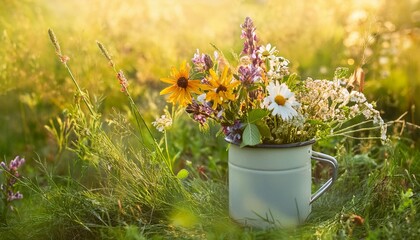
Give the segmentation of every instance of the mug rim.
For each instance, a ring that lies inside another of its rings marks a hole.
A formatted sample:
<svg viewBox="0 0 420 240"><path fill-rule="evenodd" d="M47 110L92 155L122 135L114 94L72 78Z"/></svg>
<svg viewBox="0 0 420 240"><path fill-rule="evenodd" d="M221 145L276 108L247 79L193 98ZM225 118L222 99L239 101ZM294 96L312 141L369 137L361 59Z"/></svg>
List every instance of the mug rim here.
<svg viewBox="0 0 420 240"><path fill-rule="evenodd" d="M289 148L305 146L314 144L316 141L315 139L311 139L306 141L293 143L281 144L266 144L264 143L251 146L248 145L243 147L247 148ZM240 146L241 142L235 141L226 137L225 140L227 142L234 145L239 146Z"/></svg>

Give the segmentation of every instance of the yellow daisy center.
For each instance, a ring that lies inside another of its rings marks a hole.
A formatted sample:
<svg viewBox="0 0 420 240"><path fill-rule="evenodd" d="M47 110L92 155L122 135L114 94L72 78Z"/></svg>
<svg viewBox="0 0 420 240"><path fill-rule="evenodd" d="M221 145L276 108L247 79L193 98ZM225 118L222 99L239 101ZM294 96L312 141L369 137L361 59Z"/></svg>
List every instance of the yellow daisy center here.
<svg viewBox="0 0 420 240"><path fill-rule="evenodd" d="M188 79L184 77L180 77L177 81L178 88L179 87L186 89L188 85Z"/></svg>
<svg viewBox="0 0 420 240"><path fill-rule="evenodd" d="M268 57L270 54L271 53L267 50L266 50L262 52L262 56L264 57Z"/></svg>
<svg viewBox="0 0 420 240"><path fill-rule="evenodd" d="M219 93L221 91L226 92L227 90L227 88L225 86L221 85L216 89L216 93Z"/></svg>
<svg viewBox="0 0 420 240"><path fill-rule="evenodd" d="M277 95L274 100L275 100L275 102L279 105L283 106L286 102L286 99L281 95Z"/></svg>

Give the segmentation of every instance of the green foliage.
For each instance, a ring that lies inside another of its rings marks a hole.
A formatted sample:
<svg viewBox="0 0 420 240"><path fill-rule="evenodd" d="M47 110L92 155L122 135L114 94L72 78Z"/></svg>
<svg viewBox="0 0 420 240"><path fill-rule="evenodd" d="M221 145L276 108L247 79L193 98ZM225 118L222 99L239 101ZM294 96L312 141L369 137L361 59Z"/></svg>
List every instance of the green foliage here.
<svg viewBox="0 0 420 240"><path fill-rule="evenodd" d="M248 114L244 130L243 131L241 147L248 146L246 145L252 146L261 143L262 135L265 136L270 135L269 130L262 120L265 117L269 114L269 111L265 109L252 109Z"/></svg>
<svg viewBox="0 0 420 240"><path fill-rule="evenodd" d="M337 67L334 73L334 78L336 79L340 79L347 78L349 75L349 69L347 68L339 67L338 69Z"/></svg>
<svg viewBox="0 0 420 240"><path fill-rule="evenodd" d="M251 123L247 123L242 135L243 139L242 140L241 147L249 145L252 146L261 143L261 135L258 128L255 124Z"/></svg>
<svg viewBox="0 0 420 240"><path fill-rule="evenodd" d="M255 109L250 111L247 117L247 122L250 123L254 123L261 120L262 119L268 115L269 115L269 111L265 109Z"/></svg>
<svg viewBox="0 0 420 240"><path fill-rule="evenodd" d="M6 160L17 154L25 157L27 161L21 173L23 177L18 183L24 198L14 204L14 210L8 212L7 226L0 226L0 239L384 239L418 239L420 226L419 175L420 169L419 136L417 128L407 123L400 128L390 128L391 145L381 146L371 142L327 140L314 146L337 156L340 164L339 179L332 189L313 204L312 213L306 223L296 229L277 229L263 230L242 228L229 218L227 192L227 146L223 139L214 137L220 129L210 125L207 134L200 133L190 119L182 118L168 131L169 155L174 157L174 172L184 168L189 174L181 170L182 180L170 171L158 148L140 141L135 115L129 107L133 103L139 109L147 126L162 108L163 102L158 93L161 86L157 78L166 74L167 66L192 57L191 49L214 50L204 39L210 39L225 52L236 51L242 47L242 42L236 38L241 33L238 28L246 11L264 31L258 32L263 42L272 42L303 76L331 77L336 66L348 67L350 72L360 61L362 47L344 45L344 40L350 35L348 18L354 10L370 9L368 21L351 21L358 24L359 36L364 36L369 25L377 40L371 47L374 54L367 58L365 88L369 100L376 100L386 119L393 119L408 111L405 120L419 124L418 78L419 74L418 14L419 4L414 1L379 1L379 6L371 3L314 0L310 5L297 1L196 1L193 8L189 0L179 0L174 10L165 0L94 1L3 1L0 10L0 152ZM100 40L109 47L109 56L119 60L129 81L133 102L120 92L117 80L98 49L95 40ZM60 61L56 59L47 32L52 27L62 42L60 48L68 57L75 76L83 93L75 94L74 84ZM254 141L256 131L264 138L268 135L257 119L263 118L264 113L257 113L249 120L250 140ZM314 166L315 189L327 178L328 170ZM184 213L188 224L175 224ZM94 114L82 103L85 96ZM387 32L376 30L376 22L381 30L393 25ZM389 55L389 49L397 50L398 56ZM147 135L142 122L140 129ZM389 61L384 63L382 57L388 57Z"/></svg>

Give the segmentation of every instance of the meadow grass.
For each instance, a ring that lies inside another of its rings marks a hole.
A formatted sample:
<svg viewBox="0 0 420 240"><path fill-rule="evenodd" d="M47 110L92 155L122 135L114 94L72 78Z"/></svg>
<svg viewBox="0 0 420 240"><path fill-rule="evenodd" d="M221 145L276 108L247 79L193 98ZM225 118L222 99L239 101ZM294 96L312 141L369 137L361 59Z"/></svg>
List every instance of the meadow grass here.
<svg viewBox="0 0 420 240"><path fill-rule="evenodd" d="M168 131L169 155L177 157L169 169L166 156L161 154L163 146L157 139L157 147L152 139L161 137L151 129L153 137L144 135L151 121L162 112L163 99L157 94L162 85L156 80L165 75L171 66L191 57L196 48L210 53L212 42L226 53L242 48L239 25L248 14L254 18L263 42L275 42L282 54L296 64L291 67L306 76L330 77L336 66L349 66L350 59L360 62L360 46L344 46L343 41L351 29L363 33L363 28L373 28L368 20L354 26L346 21L352 11L364 9L379 19L379 30L389 20L396 29L377 33L377 42L372 47L375 53L366 64L367 71L366 91L370 99L377 99L386 119L394 119L408 110L405 120L419 124L418 98L414 97L419 87L419 67L418 21L413 20L420 3L415 1L383 1L378 5L354 2L344 4L340 1L316 1L310 4L299 1L197 1L192 8L189 1L179 1L174 5L169 1L103 1L55 3L25 0L21 1L3 1L1 10L0 87L0 153L8 160L18 153L26 156L27 162L19 183L25 198L14 203L15 210L8 213L7 224L0 224L0 239L300 239L417 239L420 235L419 167L418 132L415 127L394 125L389 128L392 141L385 147L373 142L341 141L318 143L317 148L336 156L340 164L339 179L332 189L313 204L313 211L306 223L295 229L275 229L263 230L243 228L229 219L227 192L227 144L215 133L219 130L212 126L207 133L199 132L190 119L182 118ZM97 39L105 44L128 78L131 98L118 91L118 81L96 45ZM70 56L69 65L80 89L76 88L66 68L55 57L47 33L48 28L56 29L64 55ZM389 36L388 43L398 50L397 61L380 65L380 57L390 57L383 47ZM175 173L182 168L189 170L189 178L179 179ZM137 124L139 113L146 123ZM403 47L405 41L411 41L412 45Z"/></svg>
<svg viewBox="0 0 420 240"><path fill-rule="evenodd" d="M196 175L182 181L174 175L159 155L135 141L129 144L123 139L112 139L90 119L80 111L80 105L75 105L71 115L74 119L73 151L79 156L69 166L69 173L65 176L58 176L43 163L39 162L41 177L34 179L23 179L21 183L28 196L19 206L19 214L10 218L9 225L1 227L2 239L150 239L279 239L329 239L333 238L400 239L415 239L419 236L418 193L420 186L418 179L420 152L409 146L410 142L397 141L387 146L375 147L364 153L356 154L342 150L337 157L340 162L339 179L332 189L313 204L313 211L306 223L295 229L275 229L263 230L242 228L229 219L227 205L227 186L225 182L217 179L205 180Z"/></svg>

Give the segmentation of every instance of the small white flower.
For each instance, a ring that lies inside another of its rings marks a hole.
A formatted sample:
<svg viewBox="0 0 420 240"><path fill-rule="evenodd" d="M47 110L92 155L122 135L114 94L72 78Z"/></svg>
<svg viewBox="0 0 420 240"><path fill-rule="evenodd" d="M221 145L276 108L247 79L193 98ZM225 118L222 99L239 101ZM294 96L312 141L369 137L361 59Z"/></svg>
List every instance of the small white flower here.
<svg viewBox="0 0 420 240"><path fill-rule="evenodd" d="M286 58L282 57L277 57L274 55L270 55L269 57L265 58L263 56L259 56L264 60L268 60L268 65L267 74L268 78L272 80L281 79L285 76L290 74L288 66L290 62Z"/></svg>
<svg viewBox="0 0 420 240"><path fill-rule="evenodd" d="M214 51L214 59L217 59L215 60L219 59L219 55L218 51Z"/></svg>
<svg viewBox="0 0 420 240"><path fill-rule="evenodd" d="M360 104L365 102L366 100L366 98L363 93L356 91L351 91L350 94L350 102L352 102Z"/></svg>
<svg viewBox="0 0 420 240"><path fill-rule="evenodd" d="M359 114L360 111L359 106L360 105L354 105L349 108L350 110L350 117L354 117Z"/></svg>
<svg viewBox="0 0 420 240"><path fill-rule="evenodd" d="M301 105L296 101L293 91L292 93L286 84L277 82L275 83L270 83L267 88L269 95L264 100L264 105L268 108L266 109L272 110L272 115L277 115L281 117L285 121L291 120L294 116L298 116L298 112L292 107L297 107Z"/></svg>
<svg viewBox="0 0 420 240"><path fill-rule="evenodd" d="M162 132L169 128L172 124L172 119L169 115L167 116L166 114L156 119L156 121L152 122L152 125L160 132Z"/></svg>
<svg viewBox="0 0 420 240"><path fill-rule="evenodd" d="M206 99L206 94L204 93L198 96L197 97L197 101L200 103L204 104Z"/></svg>
<svg viewBox="0 0 420 240"><path fill-rule="evenodd" d="M266 46L261 46L257 51L259 57L264 60L265 58L274 59L275 57L275 53L277 53L276 47L272 47L271 44L267 44Z"/></svg>
<svg viewBox="0 0 420 240"><path fill-rule="evenodd" d="M384 123L382 123L381 128L381 140L382 142L386 142L387 138L387 134L386 136L387 130L387 125Z"/></svg>
<svg viewBox="0 0 420 240"><path fill-rule="evenodd" d="M217 113L217 118L220 119L222 118L224 112L225 111L221 110Z"/></svg>
<svg viewBox="0 0 420 240"><path fill-rule="evenodd" d="M362 113L366 119L368 119L372 118L372 111L369 109L365 109Z"/></svg>

